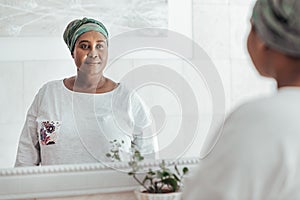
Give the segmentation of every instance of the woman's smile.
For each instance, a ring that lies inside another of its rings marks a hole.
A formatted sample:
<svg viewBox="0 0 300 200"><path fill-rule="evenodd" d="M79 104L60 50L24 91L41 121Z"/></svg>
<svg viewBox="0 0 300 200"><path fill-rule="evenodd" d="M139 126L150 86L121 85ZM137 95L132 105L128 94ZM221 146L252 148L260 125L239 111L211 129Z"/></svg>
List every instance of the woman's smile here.
<svg viewBox="0 0 300 200"><path fill-rule="evenodd" d="M101 64L100 60L99 62L85 62L86 65L100 65Z"/></svg>

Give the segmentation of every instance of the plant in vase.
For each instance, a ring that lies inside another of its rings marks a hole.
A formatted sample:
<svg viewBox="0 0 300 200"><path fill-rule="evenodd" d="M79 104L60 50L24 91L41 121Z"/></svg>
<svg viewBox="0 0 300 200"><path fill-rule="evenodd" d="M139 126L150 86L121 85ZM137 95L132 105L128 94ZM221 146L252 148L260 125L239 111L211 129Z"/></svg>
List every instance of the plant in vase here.
<svg viewBox="0 0 300 200"><path fill-rule="evenodd" d="M130 160L127 162L131 169L128 175L132 176L137 183L141 186L141 190L136 190L135 193L138 199L161 199L159 200L168 199L181 199L181 191L183 177L188 171L188 167L183 167L181 171L178 168L176 164L174 164L174 169L172 170L167 166L165 161L163 159L159 165L159 169L153 170L150 167L147 172L142 173L140 172L141 168L140 164L144 159L136 145L133 140L131 143L131 151ZM120 149L124 143L124 141L120 142L116 140L111 141L112 147L109 153L106 154L107 157L111 158L112 161L121 161L120 153ZM141 174L145 175L141 179Z"/></svg>

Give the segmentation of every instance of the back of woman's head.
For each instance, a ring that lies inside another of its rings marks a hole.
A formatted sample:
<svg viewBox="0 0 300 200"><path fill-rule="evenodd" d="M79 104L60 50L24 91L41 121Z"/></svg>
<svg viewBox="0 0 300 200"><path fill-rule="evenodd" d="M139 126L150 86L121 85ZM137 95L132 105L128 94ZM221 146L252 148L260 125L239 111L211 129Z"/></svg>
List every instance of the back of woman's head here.
<svg viewBox="0 0 300 200"><path fill-rule="evenodd" d="M260 37L266 44L266 45L279 51L287 55L294 57L300 58L300 0L257 0L257 1L253 10L252 23L257 33Z"/></svg>

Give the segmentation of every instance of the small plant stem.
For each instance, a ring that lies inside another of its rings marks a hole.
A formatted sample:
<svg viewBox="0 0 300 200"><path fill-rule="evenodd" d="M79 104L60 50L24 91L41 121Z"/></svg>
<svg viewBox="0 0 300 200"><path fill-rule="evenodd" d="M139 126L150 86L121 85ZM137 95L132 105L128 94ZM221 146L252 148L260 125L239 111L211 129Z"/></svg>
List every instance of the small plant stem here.
<svg viewBox="0 0 300 200"><path fill-rule="evenodd" d="M133 174L133 178L142 186L147 190L145 191L148 191L147 187L134 175L136 174Z"/></svg>
<svg viewBox="0 0 300 200"><path fill-rule="evenodd" d="M162 184L160 188L159 187L159 191L162 191L162 189L164 185Z"/></svg>

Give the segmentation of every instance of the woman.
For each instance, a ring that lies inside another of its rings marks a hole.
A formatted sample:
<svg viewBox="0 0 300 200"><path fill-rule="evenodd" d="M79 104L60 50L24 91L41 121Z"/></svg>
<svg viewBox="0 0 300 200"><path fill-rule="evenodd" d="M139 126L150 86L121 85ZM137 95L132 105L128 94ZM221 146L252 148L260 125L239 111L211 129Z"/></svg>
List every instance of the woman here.
<svg viewBox="0 0 300 200"><path fill-rule="evenodd" d="M150 142L146 145L141 146L143 141L142 138L146 128L151 125L150 115L140 98L136 94L129 91L121 84L116 83L103 75L108 56L108 31L102 23L93 19L84 18L72 21L66 28L63 36L73 58L77 68L77 75L63 80L53 81L46 84L40 89L33 102L28 112L25 124L20 139L15 166L49 165L58 164L69 164L108 161L105 155L113 148L111 141L115 140L124 141L123 149L125 156L128 151L132 140L135 140L145 153L153 154L153 143Z"/></svg>
<svg viewBox="0 0 300 200"><path fill-rule="evenodd" d="M257 0L251 20L252 28L248 38L248 51L257 70L262 76L271 77L277 81L278 93L268 98L260 99L242 106L237 109L228 117L222 130L219 139L209 154L200 161L199 168L193 180L187 180L184 199L190 199L205 200L209 199L228 200L263 200L300 199L299 187L300 183L300 128L299 124L300 102L300 16L300 0Z"/></svg>

